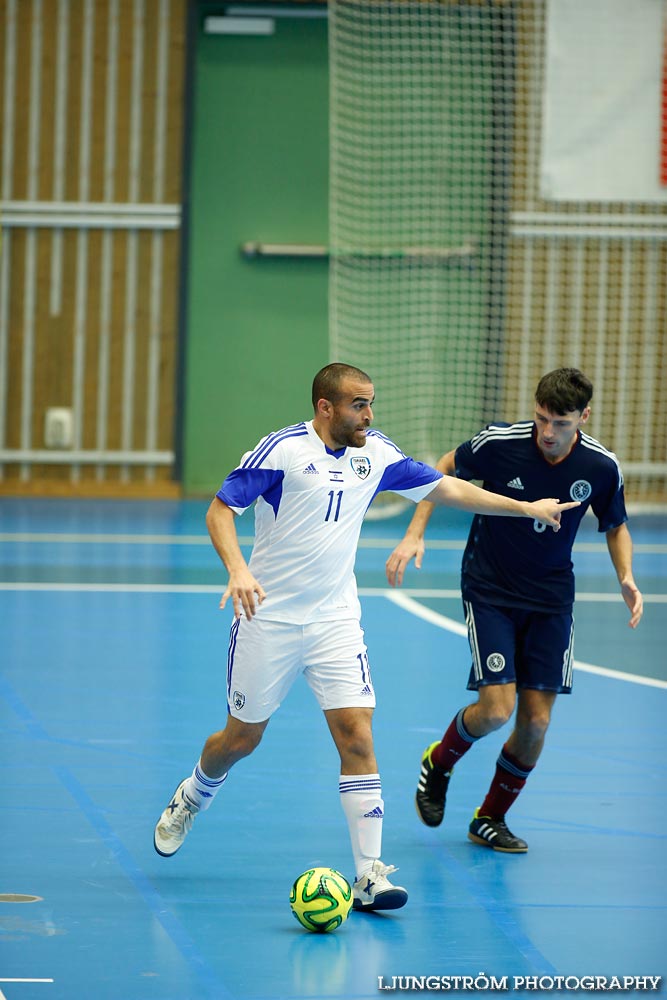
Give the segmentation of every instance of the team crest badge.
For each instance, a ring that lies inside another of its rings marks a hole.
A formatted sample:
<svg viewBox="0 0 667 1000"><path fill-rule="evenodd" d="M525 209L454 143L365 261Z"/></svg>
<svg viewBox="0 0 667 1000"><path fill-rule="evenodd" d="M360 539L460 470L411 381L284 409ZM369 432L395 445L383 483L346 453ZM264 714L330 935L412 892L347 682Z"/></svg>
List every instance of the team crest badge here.
<svg viewBox="0 0 667 1000"><path fill-rule="evenodd" d="M503 670L506 662L504 657L501 653L495 652L487 656L486 664L488 669L492 672L497 673Z"/></svg>
<svg viewBox="0 0 667 1000"><path fill-rule="evenodd" d="M233 703L236 710L238 711L242 709L245 703L245 695L237 690L233 691Z"/></svg>
<svg viewBox="0 0 667 1000"><path fill-rule="evenodd" d="M572 500L582 502L586 500L590 497L592 490L591 484L585 480L578 480L573 483L570 489L570 495Z"/></svg>
<svg viewBox="0 0 667 1000"><path fill-rule="evenodd" d="M369 476L371 469L370 459L365 456L357 456L350 459L351 466L356 476L362 480L364 480Z"/></svg>

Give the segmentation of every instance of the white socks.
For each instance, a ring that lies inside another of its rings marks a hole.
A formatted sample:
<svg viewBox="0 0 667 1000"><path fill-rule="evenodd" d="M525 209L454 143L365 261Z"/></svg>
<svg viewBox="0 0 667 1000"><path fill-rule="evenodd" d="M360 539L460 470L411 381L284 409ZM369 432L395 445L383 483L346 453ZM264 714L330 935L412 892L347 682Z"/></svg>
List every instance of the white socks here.
<svg viewBox="0 0 667 1000"><path fill-rule="evenodd" d="M187 780L184 789L185 796L201 811L206 810L210 805L227 778L227 772L219 779L209 778L201 769L201 758L194 769L192 774Z"/></svg>
<svg viewBox="0 0 667 1000"><path fill-rule="evenodd" d="M339 785L341 804L347 820L357 877L360 878L370 872L374 861L381 857L382 831L384 804L381 793L381 782L379 774L340 776ZM201 811L208 808L227 778L227 773L218 779L212 779L203 772L200 760L187 780L184 789L185 796Z"/></svg>
<svg viewBox="0 0 667 1000"><path fill-rule="evenodd" d="M339 785L341 804L347 820L350 836L357 877L359 878L371 871L373 862L381 856L382 828L384 804L381 794L381 782L379 774L340 776Z"/></svg>

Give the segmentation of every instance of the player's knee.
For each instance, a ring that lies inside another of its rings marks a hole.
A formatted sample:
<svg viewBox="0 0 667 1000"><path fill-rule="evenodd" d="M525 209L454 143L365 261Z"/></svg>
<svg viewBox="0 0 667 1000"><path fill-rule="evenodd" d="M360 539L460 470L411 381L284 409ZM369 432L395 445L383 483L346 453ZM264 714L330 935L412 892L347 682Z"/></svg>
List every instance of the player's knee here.
<svg viewBox="0 0 667 1000"><path fill-rule="evenodd" d="M364 759L373 753L373 742L370 732L359 729L353 729L341 734L339 741L339 748L342 754L348 758L352 757Z"/></svg>
<svg viewBox="0 0 667 1000"><path fill-rule="evenodd" d="M521 733L523 739L535 743L541 742L544 738L548 729L550 720L549 715L544 713L526 714L520 713L517 719L517 731Z"/></svg>
<svg viewBox="0 0 667 1000"><path fill-rule="evenodd" d="M515 697L506 697L504 690L487 688L481 690L477 707L477 719L478 727L482 729L484 735L501 728L510 720L514 711ZM464 717L464 725L467 718Z"/></svg>
<svg viewBox="0 0 667 1000"><path fill-rule="evenodd" d="M485 715L485 720L487 732L495 731L507 724L512 714L512 710L506 710L503 706L499 706L494 710L489 710Z"/></svg>
<svg viewBox="0 0 667 1000"><path fill-rule="evenodd" d="M335 737L336 743L342 758L348 760L355 759L363 761L373 754L373 742L371 728L361 720L354 721L339 727Z"/></svg>
<svg viewBox="0 0 667 1000"><path fill-rule="evenodd" d="M250 732L237 739L235 744L235 748L239 756L247 756L253 752L260 744L262 737L262 732Z"/></svg>
<svg viewBox="0 0 667 1000"><path fill-rule="evenodd" d="M235 720L231 719L226 728L210 737L205 747L205 753L210 752L214 754L224 754L236 761L248 756L255 750L261 741L263 734L263 728L249 724L240 724Z"/></svg>

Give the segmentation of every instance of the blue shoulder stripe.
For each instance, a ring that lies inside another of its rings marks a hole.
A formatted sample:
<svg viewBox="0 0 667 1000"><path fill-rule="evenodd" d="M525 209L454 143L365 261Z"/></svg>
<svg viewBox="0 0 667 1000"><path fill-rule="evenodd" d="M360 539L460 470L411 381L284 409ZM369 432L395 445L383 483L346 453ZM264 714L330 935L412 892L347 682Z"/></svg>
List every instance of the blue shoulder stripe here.
<svg viewBox="0 0 667 1000"><path fill-rule="evenodd" d="M304 422L296 425L292 425L267 435L248 456L242 464L241 468L252 468L258 466L279 443L287 438L307 435L307 429Z"/></svg>

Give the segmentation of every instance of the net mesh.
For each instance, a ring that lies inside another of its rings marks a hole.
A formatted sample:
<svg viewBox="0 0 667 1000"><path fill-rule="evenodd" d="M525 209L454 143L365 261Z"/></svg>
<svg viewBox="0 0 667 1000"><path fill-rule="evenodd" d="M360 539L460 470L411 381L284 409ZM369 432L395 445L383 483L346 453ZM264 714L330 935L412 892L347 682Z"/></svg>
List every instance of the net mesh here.
<svg viewBox="0 0 667 1000"><path fill-rule="evenodd" d="M411 454L431 462L492 419L524 419L532 417L534 389L541 374L560 365L581 367L595 383L593 410L587 429L618 454L626 474L629 501L667 503L667 409L662 405L667 364L667 206L661 205L549 201L539 195L547 0L453 3L422 0L330 0L331 148L330 205L330 331L332 359L355 364L370 374L376 387L375 424Z"/></svg>

